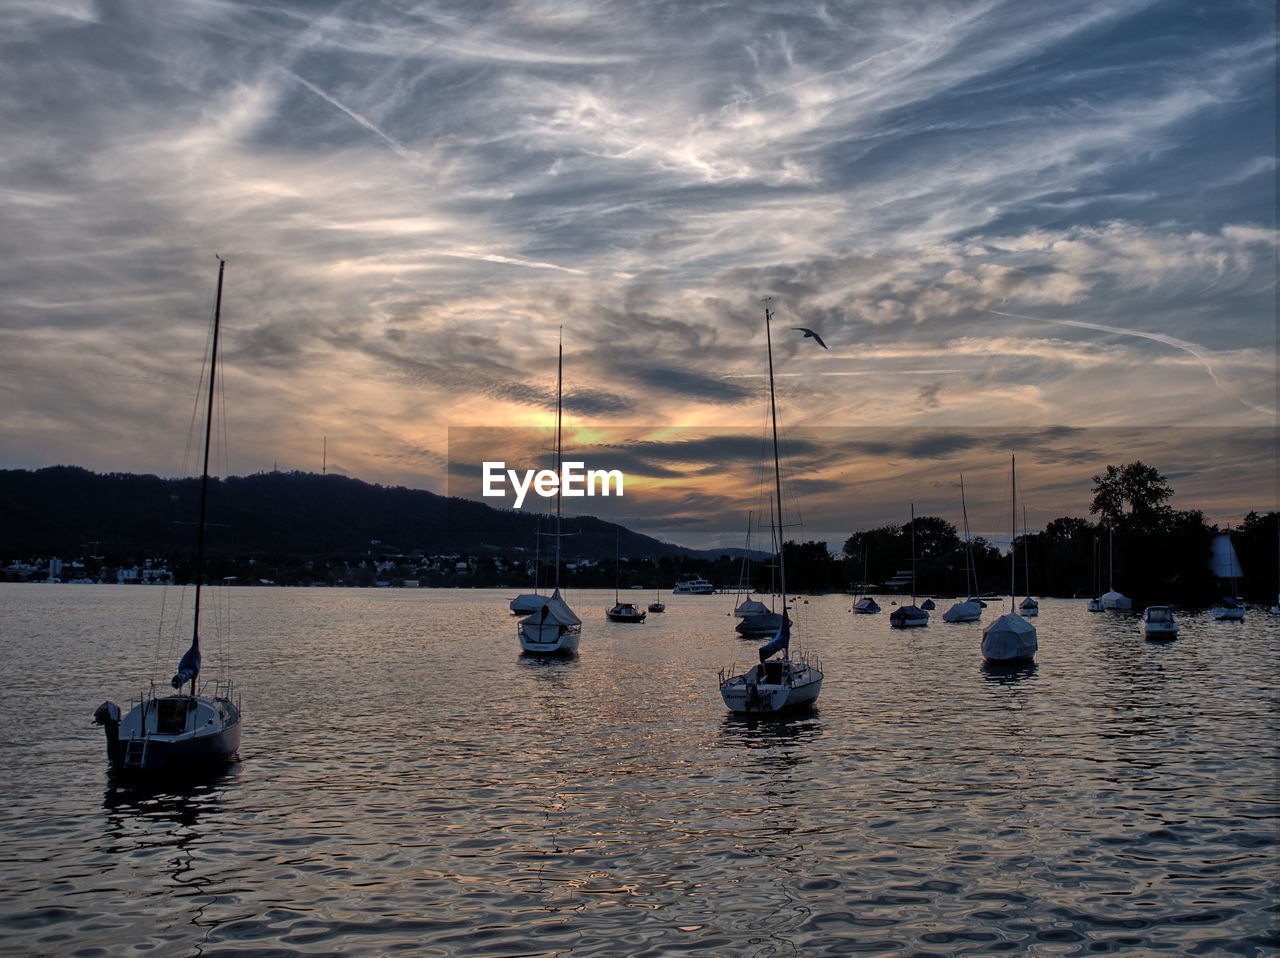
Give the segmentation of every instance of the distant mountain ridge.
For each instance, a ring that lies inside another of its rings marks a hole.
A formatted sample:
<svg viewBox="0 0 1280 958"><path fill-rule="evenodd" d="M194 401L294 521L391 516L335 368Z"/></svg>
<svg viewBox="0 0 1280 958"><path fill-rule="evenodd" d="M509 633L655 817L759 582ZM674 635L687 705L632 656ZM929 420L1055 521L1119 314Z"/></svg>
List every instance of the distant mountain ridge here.
<svg viewBox="0 0 1280 958"><path fill-rule="evenodd" d="M271 472L210 480L208 548L215 554L303 555L310 556L365 553L488 554L532 553L540 519L545 526L546 516L496 509L481 503L398 486L386 487L343 476L295 472ZM123 553L142 555L192 551L193 536L183 528L198 520L199 478L166 479L152 475L98 474L76 466L56 466L33 470L0 470L0 552L8 556ZM565 533L574 533L565 554L592 559L612 558L619 547L623 556L656 558L681 556L703 558L742 555L741 549L691 550L591 517L565 518Z"/></svg>

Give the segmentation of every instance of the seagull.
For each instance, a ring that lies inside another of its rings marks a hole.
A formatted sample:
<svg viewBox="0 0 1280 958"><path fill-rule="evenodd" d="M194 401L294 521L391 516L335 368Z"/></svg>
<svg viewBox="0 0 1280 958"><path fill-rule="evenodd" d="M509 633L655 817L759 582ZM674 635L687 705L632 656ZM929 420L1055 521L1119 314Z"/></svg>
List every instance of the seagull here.
<svg viewBox="0 0 1280 958"><path fill-rule="evenodd" d="M806 338L811 338L815 339L818 345L825 349L828 348L819 335L811 329L800 327L791 327L796 330L803 332Z"/></svg>

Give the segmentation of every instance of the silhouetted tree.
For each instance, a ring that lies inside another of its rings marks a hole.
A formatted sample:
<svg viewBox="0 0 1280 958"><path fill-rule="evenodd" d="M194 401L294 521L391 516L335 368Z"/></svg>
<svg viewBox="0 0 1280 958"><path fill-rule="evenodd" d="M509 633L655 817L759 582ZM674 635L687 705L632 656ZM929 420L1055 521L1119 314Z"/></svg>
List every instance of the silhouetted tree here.
<svg viewBox="0 0 1280 958"><path fill-rule="evenodd" d="M1264 602L1269 605L1277 602L1280 586L1280 543L1277 526L1280 514L1273 512L1261 515L1251 510L1233 533L1234 544L1244 576L1241 585L1241 596L1251 601Z"/></svg>
<svg viewBox="0 0 1280 958"><path fill-rule="evenodd" d="M1094 484L1090 512L1100 514L1104 520L1117 528L1123 525L1149 530L1157 529L1172 517L1172 512L1165 504L1174 492L1163 475L1151 467L1139 461L1120 467L1108 465L1104 474L1092 476Z"/></svg>

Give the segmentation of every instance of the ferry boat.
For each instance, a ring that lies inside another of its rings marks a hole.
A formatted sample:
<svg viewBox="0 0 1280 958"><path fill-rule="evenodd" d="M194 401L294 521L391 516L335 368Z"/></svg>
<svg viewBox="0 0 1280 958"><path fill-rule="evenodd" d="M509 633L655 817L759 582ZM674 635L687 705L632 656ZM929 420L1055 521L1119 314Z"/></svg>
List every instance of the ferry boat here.
<svg viewBox="0 0 1280 958"><path fill-rule="evenodd" d="M714 585L700 576L691 576L677 582L672 590L673 594L686 594L707 595L714 594L715 590Z"/></svg>

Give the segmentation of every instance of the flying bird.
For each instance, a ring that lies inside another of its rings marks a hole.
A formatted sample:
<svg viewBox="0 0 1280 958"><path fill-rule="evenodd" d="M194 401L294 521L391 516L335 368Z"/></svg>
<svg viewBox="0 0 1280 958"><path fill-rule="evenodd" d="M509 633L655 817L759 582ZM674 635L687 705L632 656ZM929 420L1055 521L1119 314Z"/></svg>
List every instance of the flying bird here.
<svg viewBox="0 0 1280 958"><path fill-rule="evenodd" d="M793 327L793 329L803 332L806 338L814 338L819 346L825 349L828 348L822 339L817 333L810 329L801 327Z"/></svg>

